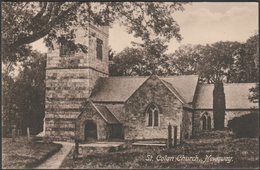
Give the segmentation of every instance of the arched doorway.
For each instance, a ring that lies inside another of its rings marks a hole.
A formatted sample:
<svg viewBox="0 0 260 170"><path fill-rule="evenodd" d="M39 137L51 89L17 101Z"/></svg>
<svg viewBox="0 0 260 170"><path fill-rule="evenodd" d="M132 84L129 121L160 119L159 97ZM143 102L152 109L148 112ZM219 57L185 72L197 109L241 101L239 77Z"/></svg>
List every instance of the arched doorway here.
<svg viewBox="0 0 260 170"><path fill-rule="evenodd" d="M95 122L91 120L87 120L85 123L85 141L97 140L97 126Z"/></svg>

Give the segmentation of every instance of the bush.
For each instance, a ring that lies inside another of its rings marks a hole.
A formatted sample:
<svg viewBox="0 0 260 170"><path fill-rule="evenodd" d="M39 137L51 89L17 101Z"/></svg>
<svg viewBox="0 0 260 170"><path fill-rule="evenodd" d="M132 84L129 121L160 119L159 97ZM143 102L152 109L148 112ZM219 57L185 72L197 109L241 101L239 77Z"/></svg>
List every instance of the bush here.
<svg viewBox="0 0 260 170"><path fill-rule="evenodd" d="M240 138L243 137L250 137L248 138L257 137L258 135L259 128L258 125L258 120L259 112L257 111L255 111L249 114L245 115L244 115L240 117L236 117L228 122L228 128L232 130L234 132L235 136Z"/></svg>

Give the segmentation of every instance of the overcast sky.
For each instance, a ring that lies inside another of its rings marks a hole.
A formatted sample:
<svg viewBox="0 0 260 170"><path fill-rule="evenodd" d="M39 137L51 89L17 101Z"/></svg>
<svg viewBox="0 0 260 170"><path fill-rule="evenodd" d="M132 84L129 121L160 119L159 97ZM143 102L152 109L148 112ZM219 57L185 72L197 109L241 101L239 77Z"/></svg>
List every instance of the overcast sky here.
<svg viewBox="0 0 260 170"><path fill-rule="evenodd" d="M181 12L176 12L174 15L176 20L179 24L181 29L181 35L183 36L183 40L179 43L175 40L171 40L167 53L171 53L175 51L180 45L187 44L200 44L213 43L219 41L234 41L245 42L249 37L258 32L258 3L254 2L243 2L239 3L231 2L216 2L212 3L206 2L195 2L191 4L185 5L185 11ZM110 31L109 36L109 45L117 52L121 52L126 46L131 46L131 41L137 40L131 35L129 35L124 27L117 24L114 24ZM43 52L48 51L42 46L42 41L38 41L33 44L33 47Z"/></svg>

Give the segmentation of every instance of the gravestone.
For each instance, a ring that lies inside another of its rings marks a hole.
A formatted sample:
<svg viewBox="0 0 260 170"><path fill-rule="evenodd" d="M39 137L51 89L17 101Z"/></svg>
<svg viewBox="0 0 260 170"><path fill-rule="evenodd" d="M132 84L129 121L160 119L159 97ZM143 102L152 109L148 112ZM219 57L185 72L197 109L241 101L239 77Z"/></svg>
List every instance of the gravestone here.
<svg viewBox="0 0 260 170"><path fill-rule="evenodd" d="M174 126L174 139L173 143L175 143L173 145L174 147L177 146L177 126Z"/></svg>
<svg viewBox="0 0 260 170"><path fill-rule="evenodd" d="M167 148L171 148L172 146L172 127L169 123L168 128L168 137L167 144Z"/></svg>

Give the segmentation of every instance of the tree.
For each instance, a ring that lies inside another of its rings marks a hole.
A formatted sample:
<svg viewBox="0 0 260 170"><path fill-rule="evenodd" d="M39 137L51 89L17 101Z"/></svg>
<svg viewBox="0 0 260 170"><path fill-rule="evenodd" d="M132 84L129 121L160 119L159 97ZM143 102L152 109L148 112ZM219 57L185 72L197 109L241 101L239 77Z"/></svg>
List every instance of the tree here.
<svg viewBox="0 0 260 170"><path fill-rule="evenodd" d="M177 40L181 40L180 27L174 19L171 14L176 11L180 11L184 10L183 3L177 2L162 3L156 2L72 2L2 2L2 37L4 42L2 47L3 51L3 62L13 62L25 59L27 55L25 53L29 48L28 44L44 38L46 46L53 49L53 42L59 43L65 39L73 43L76 36L73 30L77 27L87 28L88 23L92 22L99 25L110 25L116 20L127 26L129 33L133 33L137 37L141 37L141 39L145 41L151 39L151 37L160 37L160 39L167 39L176 38ZM74 44L74 47L78 50L86 51L86 47L81 44Z"/></svg>
<svg viewBox="0 0 260 170"><path fill-rule="evenodd" d="M222 130L224 129L225 113L226 108L225 95L224 90L223 83L222 81L220 82L216 82L214 83L213 96L213 111L214 129L217 130Z"/></svg>
<svg viewBox="0 0 260 170"><path fill-rule="evenodd" d="M257 82L256 87L250 89L250 93L251 91L252 93L249 97L250 100L254 102L259 102L259 35L257 34L248 39L246 43L246 48L247 46L246 54L251 57L247 57L250 58L252 58L254 60L255 66L255 72L252 76L253 79ZM251 63L253 66L252 62Z"/></svg>
<svg viewBox="0 0 260 170"><path fill-rule="evenodd" d="M46 56L43 55L37 52L33 51L22 64L20 72L16 79L15 79L6 73L8 72L4 72L3 83L4 84L3 89L4 92L3 97L4 102L3 107L3 115L2 115L5 134L6 135L10 134L11 130L11 125L16 125L18 129L22 131L25 135L26 131L26 128L29 127L32 129L30 133L35 134L42 131L42 127L44 114L44 104L45 82L45 70Z"/></svg>
<svg viewBox="0 0 260 170"><path fill-rule="evenodd" d="M172 54L173 58L171 62L174 67L174 70L179 74L199 74L201 79L204 82L209 83L213 83L217 81L223 81L228 83L251 82L255 82L256 72L255 60L252 56L254 56L247 51L251 48L251 52L255 48L255 55L257 44L249 46L248 47L247 43L231 42L216 42L218 43L203 45L190 45L182 46Z"/></svg>
<svg viewBox="0 0 260 170"><path fill-rule="evenodd" d="M240 57L236 63L234 60L235 56L243 56L243 52L244 50L242 44L238 42L217 42L210 45L208 44L204 46L186 46L182 47L174 53L174 56L179 56L172 60L174 64L180 74L199 74L200 78L203 82L212 83L214 84L213 97L213 106L214 128L217 130L221 130L224 128L225 110L225 96L224 92L223 81L230 82L230 80L235 81L244 81L244 65Z"/></svg>
<svg viewBox="0 0 260 170"><path fill-rule="evenodd" d="M201 64L201 60L203 57L200 53L201 50L203 46L201 45L183 45L185 46L180 46L172 55L171 53L172 58L170 62L176 74L183 75L199 74L198 66L200 62Z"/></svg>
<svg viewBox="0 0 260 170"><path fill-rule="evenodd" d="M201 51L201 54L203 57L200 64L198 69L202 79L204 79L209 83L221 82L226 79L227 83L229 80L230 68L233 61L233 57L237 49L239 49L241 45L239 42L230 42L226 41L228 42L217 42L213 44L204 46Z"/></svg>
<svg viewBox="0 0 260 170"><path fill-rule="evenodd" d="M247 71L247 76L249 81L252 82L258 82L259 80L259 34L255 34L248 39L245 44L245 59Z"/></svg>
<svg viewBox="0 0 260 170"><path fill-rule="evenodd" d="M29 127L32 129L31 132L32 134L36 134L42 131L43 120L44 116L45 98L44 99L45 91L45 74L46 60L46 56L37 52L33 52L31 56L23 64L23 71L19 74L18 79L16 82L17 89L14 93L17 95L15 100L17 104L19 111L21 119L21 129L25 132L26 128Z"/></svg>
<svg viewBox="0 0 260 170"><path fill-rule="evenodd" d="M143 46L145 45L139 45L138 48L126 48L121 52L115 55L113 59L113 64L110 65L110 75L115 76L133 76L137 75L142 76L147 76L153 74L155 74L161 76L169 75L173 74L169 61L169 59L167 55L163 54L165 52L165 48L160 42L154 43L149 43L152 45Z"/></svg>
<svg viewBox="0 0 260 170"><path fill-rule="evenodd" d="M259 39L258 35L252 35L245 43L241 44L241 47L237 50L235 52L233 59L233 64L231 65L230 76L230 81L233 82L256 82L258 77L257 75L258 73L258 63L257 61L259 57L257 50L258 48L258 39Z"/></svg>
<svg viewBox="0 0 260 170"><path fill-rule="evenodd" d="M148 73L148 75L152 74L156 74L160 76L165 75L163 76L171 74L171 68L168 62L169 60L167 55L165 55L165 53L168 47L165 40L162 40L158 38L156 38L152 40L148 40L142 45L141 46L144 52L144 59L145 63L143 67Z"/></svg>
<svg viewBox="0 0 260 170"><path fill-rule="evenodd" d="M3 106L2 115L2 119L3 125L2 123L3 132L3 136L5 136L11 133L11 127L13 123L12 121L15 115L14 116L14 111L15 105L13 102L15 95L12 93L14 89L14 83L15 83L12 77L10 76L5 72L2 75L3 84L2 86L3 98L3 103L2 108Z"/></svg>
<svg viewBox="0 0 260 170"><path fill-rule="evenodd" d="M125 48L123 51L115 55L115 56L112 61L113 61L113 65L112 63L109 68L109 72L111 76L119 76L126 75L124 76L141 75L146 74L146 72L144 72L143 73L142 68L144 64L144 57L143 52L141 49L133 48Z"/></svg>

